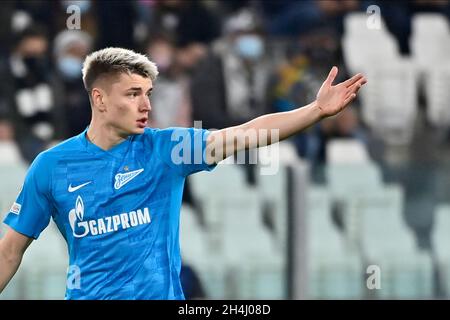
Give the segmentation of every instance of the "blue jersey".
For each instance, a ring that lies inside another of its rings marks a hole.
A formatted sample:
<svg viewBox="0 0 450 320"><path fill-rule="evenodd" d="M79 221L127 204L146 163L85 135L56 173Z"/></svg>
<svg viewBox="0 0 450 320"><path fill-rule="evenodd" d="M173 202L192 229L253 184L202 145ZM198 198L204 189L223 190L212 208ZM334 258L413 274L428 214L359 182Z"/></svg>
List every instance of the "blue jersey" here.
<svg viewBox="0 0 450 320"><path fill-rule="evenodd" d="M190 174L204 170L210 170L215 166L205 163L206 138L210 131L199 129L171 128L162 130L146 128L143 134L131 136L126 140L106 152L86 139L86 131L40 154L30 166L22 189L4 222L18 232L37 239L52 217L67 242L70 257L69 269L79 274L76 284L68 282L65 299L184 299L179 277L181 266L179 242L179 219L185 178Z"/></svg>

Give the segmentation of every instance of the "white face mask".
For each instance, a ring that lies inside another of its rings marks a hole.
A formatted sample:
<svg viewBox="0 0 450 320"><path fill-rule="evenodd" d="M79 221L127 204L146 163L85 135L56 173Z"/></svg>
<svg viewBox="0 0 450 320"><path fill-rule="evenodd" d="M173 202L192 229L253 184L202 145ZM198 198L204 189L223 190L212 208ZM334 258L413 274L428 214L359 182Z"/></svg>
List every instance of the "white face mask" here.
<svg viewBox="0 0 450 320"><path fill-rule="evenodd" d="M238 55L244 58L251 59L257 59L263 55L264 51L264 45L263 41L260 36L254 35L240 35L235 41L235 49Z"/></svg>

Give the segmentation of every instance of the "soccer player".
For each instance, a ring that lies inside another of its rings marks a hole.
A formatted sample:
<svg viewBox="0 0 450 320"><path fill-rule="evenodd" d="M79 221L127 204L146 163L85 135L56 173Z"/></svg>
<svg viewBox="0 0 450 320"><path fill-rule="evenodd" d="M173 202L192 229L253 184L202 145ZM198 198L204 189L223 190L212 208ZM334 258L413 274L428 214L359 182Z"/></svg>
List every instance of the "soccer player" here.
<svg viewBox="0 0 450 320"><path fill-rule="evenodd" d="M151 108L149 98L158 72L156 66L145 56L123 48L107 48L92 53L85 59L83 67L83 81L89 96L92 109L92 120L85 131L38 155L30 167L21 190L4 221L9 227L0 242L0 293L18 269L25 251L33 239L37 239L52 217L67 242L70 260L69 265L79 271L79 285L67 286L65 299L184 299L179 277L181 264L179 241L179 218L185 177L199 171L213 169L218 162L242 149L256 147L277 142L271 137L262 140L260 135L243 135L248 130L259 131L277 129L280 141L324 118L338 113L350 103L366 80L360 73L337 85L332 84L338 71L334 66L320 89L314 102L293 111L264 115L239 126L213 131L191 128L171 128L162 130L147 128L148 114Z"/></svg>

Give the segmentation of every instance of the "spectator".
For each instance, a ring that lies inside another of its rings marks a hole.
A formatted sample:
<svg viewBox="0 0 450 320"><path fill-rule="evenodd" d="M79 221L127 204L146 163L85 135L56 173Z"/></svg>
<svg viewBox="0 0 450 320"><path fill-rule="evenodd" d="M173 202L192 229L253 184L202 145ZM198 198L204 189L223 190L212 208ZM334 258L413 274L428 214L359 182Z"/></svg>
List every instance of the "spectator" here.
<svg viewBox="0 0 450 320"><path fill-rule="evenodd" d="M329 67L333 65L341 65L341 59L339 51L339 44L335 32L326 27L307 34L302 34L297 41L293 42L287 51L287 61L277 69L271 81L271 111L275 112L288 111L311 102L315 99L315 95L321 84L320 80L325 76ZM326 120L316 126L309 129L291 138L291 142L295 144L299 156L310 160L314 163L321 163L323 154L320 153L317 141L322 141L322 134L327 135L328 129L328 121ZM346 69L342 66L340 66L341 71Z"/></svg>
<svg viewBox="0 0 450 320"><path fill-rule="evenodd" d="M247 11L242 11L230 19L226 25L226 36L219 41L208 55L198 66L193 74L192 85L193 114L195 119L202 119L204 127L218 129L246 121L256 116L265 114L267 110L267 87L272 66L266 57L264 38L253 14Z"/></svg>
<svg viewBox="0 0 450 320"><path fill-rule="evenodd" d="M159 72L158 81L154 84L158 88L152 96L152 103L157 107L151 110L150 126L160 128L165 128L175 126L187 127L192 125L191 114L191 108L188 87L188 80L183 73L183 71L177 63L176 58L176 49L172 40L167 36L160 35L155 37L149 41L145 51L150 58L157 64Z"/></svg>
<svg viewBox="0 0 450 320"><path fill-rule="evenodd" d="M52 69L48 57L48 39L44 30L39 26L30 26L17 35L17 41L7 61L1 68L5 78L1 87L0 104L8 109L3 111L15 122L15 135L19 143L23 156L27 161L31 161L41 151L46 148L46 144L53 138L55 133L54 104L54 92L51 86Z"/></svg>
<svg viewBox="0 0 450 320"><path fill-rule="evenodd" d="M212 128L219 129L245 122L268 112L267 91L272 65L267 58L267 53L265 49L265 39L256 16L250 11L245 9L232 16L225 25L225 36L216 43L214 48L198 66L193 75L191 93L194 119L201 120L204 128ZM248 182L252 185L255 181L253 166L245 165ZM253 151L245 154L245 164L254 164L256 159Z"/></svg>
<svg viewBox="0 0 450 320"><path fill-rule="evenodd" d="M54 85L56 90L56 96L60 117L63 121L64 125L59 128L59 138L67 138L77 134L84 130L89 123L91 116L91 111L89 102L81 77L82 64L85 57L92 49L92 40L91 36L83 31L75 30L66 30L59 33L54 41L54 56L56 68L57 80Z"/></svg>

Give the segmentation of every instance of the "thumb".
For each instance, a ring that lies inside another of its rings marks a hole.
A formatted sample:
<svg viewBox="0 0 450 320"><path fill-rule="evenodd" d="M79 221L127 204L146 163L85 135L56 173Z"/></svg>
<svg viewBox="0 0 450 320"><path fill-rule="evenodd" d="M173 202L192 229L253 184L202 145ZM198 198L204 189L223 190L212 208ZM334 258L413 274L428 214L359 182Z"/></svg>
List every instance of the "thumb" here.
<svg viewBox="0 0 450 320"><path fill-rule="evenodd" d="M328 85L331 86L336 77L338 72L338 68L335 66L333 66L330 72L327 77L326 81L324 82Z"/></svg>

